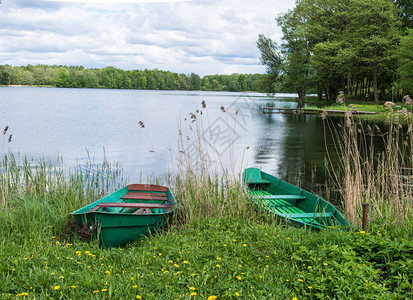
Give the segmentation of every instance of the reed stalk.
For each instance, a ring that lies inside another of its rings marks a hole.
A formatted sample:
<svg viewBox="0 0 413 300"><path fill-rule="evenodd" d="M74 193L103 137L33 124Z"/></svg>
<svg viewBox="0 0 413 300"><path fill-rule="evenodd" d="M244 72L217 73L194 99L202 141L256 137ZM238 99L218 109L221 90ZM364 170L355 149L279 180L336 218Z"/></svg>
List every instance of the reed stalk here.
<svg viewBox="0 0 413 300"><path fill-rule="evenodd" d="M223 155L214 139L213 124L209 118L205 103L203 100L202 109L190 114L190 118L185 127L179 121L178 142L179 157L178 166L178 173L175 178L175 193L179 201L179 213L176 221L181 224L208 217L230 217L241 216L245 217L251 215L252 209L248 196L241 184L241 174L236 172L235 162L233 158L233 150L234 136L230 134L236 130L234 125L229 122L225 108L221 107L221 111L224 115L226 129L220 132L227 138L230 145L226 152L230 158L230 167L224 166Z"/></svg>
<svg viewBox="0 0 413 300"><path fill-rule="evenodd" d="M346 216L354 225L361 225L362 203L367 202L371 206L370 221L387 226L399 226L413 223L413 144L412 113L405 109L395 112L391 103L384 104L388 109L388 129L384 132L376 125L372 126L360 121L351 111L347 112L342 123L336 126L331 119L324 114L324 120L325 130L329 130L333 133L335 149L339 155L339 169L335 169L335 165L330 161L330 174L341 193L344 203ZM384 149L376 149L374 145L378 138ZM401 118L408 124L403 126L399 122Z"/></svg>

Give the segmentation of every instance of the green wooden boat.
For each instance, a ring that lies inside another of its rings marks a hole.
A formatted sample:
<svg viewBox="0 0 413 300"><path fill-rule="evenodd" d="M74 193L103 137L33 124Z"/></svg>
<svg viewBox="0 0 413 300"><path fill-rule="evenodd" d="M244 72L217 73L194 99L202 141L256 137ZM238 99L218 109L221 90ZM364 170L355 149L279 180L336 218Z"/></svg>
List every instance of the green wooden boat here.
<svg viewBox="0 0 413 300"><path fill-rule="evenodd" d="M177 203L169 188L157 185L139 184L131 184L101 199L71 213L79 226L83 226L84 222L88 226L93 226L97 221L100 240L103 247L107 247L120 246L131 242L148 233L152 230L161 227L177 207Z"/></svg>
<svg viewBox="0 0 413 300"><path fill-rule="evenodd" d="M243 181L251 194L255 203L266 211L272 213L278 218L298 227L309 227L316 230L328 227L339 227L343 228L350 225L344 216L335 206L311 193L279 179L256 168L246 168L243 174Z"/></svg>

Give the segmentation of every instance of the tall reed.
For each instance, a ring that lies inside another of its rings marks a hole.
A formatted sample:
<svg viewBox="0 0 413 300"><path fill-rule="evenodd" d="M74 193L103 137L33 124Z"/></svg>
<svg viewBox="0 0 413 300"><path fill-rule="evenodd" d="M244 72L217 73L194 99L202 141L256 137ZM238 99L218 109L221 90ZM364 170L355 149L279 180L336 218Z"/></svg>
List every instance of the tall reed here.
<svg viewBox="0 0 413 300"><path fill-rule="evenodd" d="M219 139L217 139L217 133L214 129L216 120L210 121L205 101L202 101L202 108L191 114L185 127L179 122L178 146L179 150L178 165L178 173L175 179L175 192L179 202L179 213L176 220L182 224L190 221L213 216L221 217L246 216L251 215L252 210L248 196L242 186L240 170L244 162L242 160L237 167L233 153L233 145L235 141L234 133L237 129L233 116L229 118L227 114L231 113L221 106L223 117L219 119L220 123ZM229 147L223 150L220 143L224 139ZM238 112L234 112L235 117Z"/></svg>
<svg viewBox="0 0 413 300"><path fill-rule="evenodd" d="M1 221L0 228L8 232L21 231L21 234L41 231L52 223L57 233L61 233L68 220L68 213L96 200L108 192L118 188L123 185L122 170L117 164L109 164L105 158L102 165L97 165L90 158L84 166L79 165L69 169L65 168L61 158L54 162L46 162L43 158L35 162L29 160L26 156L16 157L10 153L3 157L1 164L0 183L1 187L0 194L2 200L0 212Z"/></svg>
<svg viewBox="0 0 413 300"><path fill-rule="evenodd" d="M330 173L341 192L345 207L346 216L354 225L360 225L363 201L369 203L371 209L370 220L388 226L413 225L413 219L413 134L412 113L405 108L397 112L393 111L393 105L390 101L385 104L388 109L388 128L385 133L376 125L370 125L362 122L349 110L346 114L342 123L337 125L323 113L325 129L333 132L335 150L338 154L339 160L339 169L330 162ZM374 141L380 139L383 146L382 150L376 149ZM338 103L344 103L344 97L341 93L338 99ZM404 126L399 123L403 117ZM405 105L411 105L410 101L406 101Z"/></svg>

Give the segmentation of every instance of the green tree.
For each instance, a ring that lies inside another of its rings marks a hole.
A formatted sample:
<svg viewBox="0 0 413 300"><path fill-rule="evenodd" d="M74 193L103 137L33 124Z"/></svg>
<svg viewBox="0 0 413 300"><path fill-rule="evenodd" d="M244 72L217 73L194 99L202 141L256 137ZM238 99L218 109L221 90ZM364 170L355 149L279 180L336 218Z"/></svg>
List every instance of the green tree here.
<svg viewBox="0 0 413 300"><path fill-rule="evenodd" d="M413 29L409 29L408 34L402 38L399 50L400 66L398 70L398 74L400 79L400 86L403 90L407 94L413 95L413 50L412 52L413 46Z"/></svg>
<svg viewBox="0 0 413 300"><path fill-rule="evenodd" d="M61 67L57 70L57 71L54 78L55 86L58 87L69 87L70 85L70 77L69 73L65 68Z"/></svg>
<svg viewBox="0 0 413 300"><path fill-rule="evenodd" d="M11 81L11 75L8 66L0 65L0 85L10 85Z"/></svg>

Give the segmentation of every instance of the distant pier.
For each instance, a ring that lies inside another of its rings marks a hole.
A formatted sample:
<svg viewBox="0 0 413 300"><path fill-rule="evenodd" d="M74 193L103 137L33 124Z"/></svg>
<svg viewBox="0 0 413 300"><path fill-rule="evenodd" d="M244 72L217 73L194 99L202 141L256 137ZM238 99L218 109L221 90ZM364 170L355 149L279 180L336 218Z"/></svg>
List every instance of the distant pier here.
<svg viewBox="0 0 413 300"><path fill-rule="evenodd" d="M306 109L308 108L286 108L268 107L264 107L262 111L264 114L279 113L289 112L292 113L298 113L309 114L320 113L324 111L330 113L335 113L344 114L347 112L351 112L349 111L329 110L328 110ZM375 115L376 113L377 112L361 111L350 111L354 114L364 114Z"/></svg>

